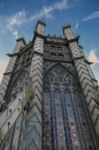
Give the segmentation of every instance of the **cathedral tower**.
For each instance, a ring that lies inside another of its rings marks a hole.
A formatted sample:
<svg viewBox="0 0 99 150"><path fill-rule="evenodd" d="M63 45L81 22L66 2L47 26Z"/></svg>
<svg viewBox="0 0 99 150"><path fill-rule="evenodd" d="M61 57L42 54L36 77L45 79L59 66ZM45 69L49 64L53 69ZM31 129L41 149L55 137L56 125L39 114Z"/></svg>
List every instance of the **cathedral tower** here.
<svg viewBox="0 0 99 150"><path fill-rule="evenodd" d="M85 56L83 51L83 47L79 45L79 36L75 37L73 33L70 25L64 26L63 31L64 37L48 36L45 35L45 28L46 26L44 22L38 21L34 31L34 36L31 42L27 44L23 38L17 39L15 48L12 54L7 54L10 58L8 65L0 86L0 150L99 150L99 96L97 82L92 71L90 67L90 63Z"/></svg>

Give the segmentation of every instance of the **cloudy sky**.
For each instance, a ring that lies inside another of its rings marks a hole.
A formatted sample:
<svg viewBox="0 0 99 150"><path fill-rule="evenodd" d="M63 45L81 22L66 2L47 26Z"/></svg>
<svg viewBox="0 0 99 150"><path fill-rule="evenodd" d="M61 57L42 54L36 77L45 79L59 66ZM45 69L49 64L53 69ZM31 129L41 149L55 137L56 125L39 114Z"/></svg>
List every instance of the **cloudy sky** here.
<svg viewBox="0 0 99 150"><path fill-rule="evenodd" d="M99 0L0 0L0 81L2 77L2 74L5 70L8 61L8 57L4 54L8 53L12 52L15 45L15 39L19 37L25 37L25 38L27 42L31 40L33 36L33 31L35 27L36 22L39 18L46 22L47 25L46 30L46 34L50 33L51 35L55 34L59 36L63 36L62 31L62 27L66 24L71 24L75 35L80 35L80 42L83 47L84 47L84 51L87 56L94 64L92 68L96 77L97 78L99 82L99 75L98 77L99 71Z"/></svg>

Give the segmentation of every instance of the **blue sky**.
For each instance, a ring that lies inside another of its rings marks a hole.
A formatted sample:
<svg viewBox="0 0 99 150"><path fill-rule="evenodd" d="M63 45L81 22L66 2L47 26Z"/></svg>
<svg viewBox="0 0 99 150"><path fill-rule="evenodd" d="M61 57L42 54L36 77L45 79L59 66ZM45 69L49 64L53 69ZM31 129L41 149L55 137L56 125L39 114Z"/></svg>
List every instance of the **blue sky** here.
<svg viewBox="0 0 99 150"><path fill-rule="evenodd" d="M63 36L62 29L62 27L66 24L71 24L75 35L80 35L80 42L83 47L84 47L84 51L88 57L89 56L90 56L90 60L94 62L94 64L92 67L97 79L99 80L98 73L99 75L99 0L0 0L0 81L2 77L2 74L5 70L6 65L8 61L8 57L4 54L8 53L12 52L15 45L15 39L18 37L25 37L25 38L27 42L31 40L33 36L33 32L37 20L40 19L44 20L47 25L46 28L46 34L50 33L52 35L57 34L55 35Z"/></svg>

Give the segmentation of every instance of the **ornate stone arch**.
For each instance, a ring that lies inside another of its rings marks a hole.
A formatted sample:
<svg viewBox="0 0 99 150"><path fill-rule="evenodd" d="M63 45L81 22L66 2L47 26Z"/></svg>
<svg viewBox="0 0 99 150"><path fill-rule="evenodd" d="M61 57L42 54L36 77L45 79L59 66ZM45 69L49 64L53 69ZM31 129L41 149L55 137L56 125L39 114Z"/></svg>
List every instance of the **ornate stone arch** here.
<svg viewBox="0 0 99 150"><path fill-rule="evenodd" d="M86 144L88 148L91 140L91 144L92 143L91 133L89 137L88 135L90 131L83 104L83 96L80 85L79 86L79 81L76 80L74 76L69 70L59 63L54 65L46 72L44 79L44 99L43 103L44 109L44 137L44 150L48 149L52 150L53 149L57 150L58 149L65 149L63 150L70 149L76 149L81 150L82 146L84 150L86 150ZM84 139L88 138L87 139L87 140Z"/></svg>
<svg viewBox="0 0 99 150"><path fill-rule="evenodd" d="M75 80L76 80L78 84L80 84L78 80L76 72L75 67L71 64L66 65L65 63L49 63L47 62L44 68L44 80L46 76L52 69L58 65L59 65L65 69L68 73L72 75Z"/></svg>
<svg viewBox="0 0 99 150"><path fill-rule="evenodd" d="M73 75L73 71L72 73L70 69L69 71L69 68L68 68L62 64L61 63L57 63L53 65L52 65L46 72L44 76L44 86L45 84L45 80L48 75L52 72L53 72L54 68L55 69L58 71L59 70L58 75L60 71L60 75L64 73L65 73L65 76L63 76L63 80L65 77L65 83L66 81L66 76L71 77L72 81L73 83L70 84L75 84L76 85L77 84L78 86L79 82L76 77L74 73ZM48 82L47 80L46 82ZM59 69L58 68L59 66ZM72 78L73 78L74 79L72 79Z"/></svg>
<svg viewBox="0 0 99 150"><path fill-rule="evenodd" d="M55 149L56 146L56 149L62 149L61 143L62 145L66 145L66 142L63 130L64 130L64 126L62 113L63 113L62 109L64 109L62 105L63 105L64 93L65 91L69 91L69 93L73 84L73 76L68 69L63 66L62 64L58 63L57 64L52 66L46 73L45 77L44 78L44 120L45 126L44 133L46 137L44 142L45 146L45 149L47 149L49 144L49 149ZM62 134L61 138L60 135L58 134ZM59 123L56 121L59 120ZM61 126L59 125L61 122ZM64 149L65 150L65 146ZM47 138L48 137L50 138Z"/></svg>
<svg viewBox="0 0 99 150"><path fill-rule="evenodd" d="M13 84L10 86L14 87L12 86L16 84L14 83L17 82L18 78L22 76L22 75L24 72L27 76L28 79L29 73L27 69L21 69L17 74L13 81ZM24 77L25 77L25 76L24 75Z"/></svg>
<svg viewBox="0 0 99 150"><path fill-rule="evenodd" d="M11 101L12 94L13 95L17 96L16 95L16 94L21 92L23 90L22 87L26 85L27 83L28 85L29 80L28 82L29 78L29 71L26 69L22 69L17 73L15 73L17 74L13 76L12 81L9 86L9 89L6 96L7 98L8 96L7 100L8 102Z"/></svg>

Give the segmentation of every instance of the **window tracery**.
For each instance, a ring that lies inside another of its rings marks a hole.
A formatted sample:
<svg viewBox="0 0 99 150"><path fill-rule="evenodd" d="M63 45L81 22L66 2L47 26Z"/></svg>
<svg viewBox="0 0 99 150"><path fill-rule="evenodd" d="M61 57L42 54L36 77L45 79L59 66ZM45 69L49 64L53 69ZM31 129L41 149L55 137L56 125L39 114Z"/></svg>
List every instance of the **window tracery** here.
<svg viewBox="0 0 99 150"><path fill-rule="evenodd" d="M47 143L49 145L51 150L53 149L56 150L60 150L62 145L65 145L64 150L69 149L76 150L86 150L86 145L88 149L89 145L90 147L90 142L93 143L93 140L91 139L91 135L87 120L82 104L80 96L82 92L80 88L79 83L73 76L73 75L68 72L62 65L59 64L55 66L49 71L44 79L44 128L44 144L45 150L46 150ZM46 135L46 131L48 128L48 136ZM49 122L46 127L46 121ZM86 133L84 130L86 124ZM92 148L94 149L94 144L92 144ZM87 137L87 140L85 140L85 137ZM81 121L81 117L82 119L84 121ZM83 124L80 126L81 122ZM80 105L81 107L78 106ZM47 116L46 114L47 111Z"/></svg>
<svg viewBox="0 0 99 150"><path fill-rule="evenodd" d="M21 54L19 54L14 68L14 72L20 69L22 68L20 67L23 67L29 63L31 62L32 53L32 49L27 49L29 50Z"/></svg>
<svg viewBox="0 0 99 150"><path fill-rule="evenodd" d="M55 44L48 44L46 43L44 47L45 51L44 49L45 58L50 59L50 58L53 59L59 59L60 60L61 59L71 61L72 59L71 58L71 54L68 46L61 45Z"/></svg>
<svg viewBox="0 0 99 150"><path fill-rule="evenodd" d="M23 91L24 87L28 85L29 83L29 78L28 74L29 76L30 67L28 67L27 70L22 70L18 73L17 73L13 76L11 84L9 86L9 90L8 88L7 95L6 94L7 101L8 103L16 97L18 93L21 93Z"/></svg>

